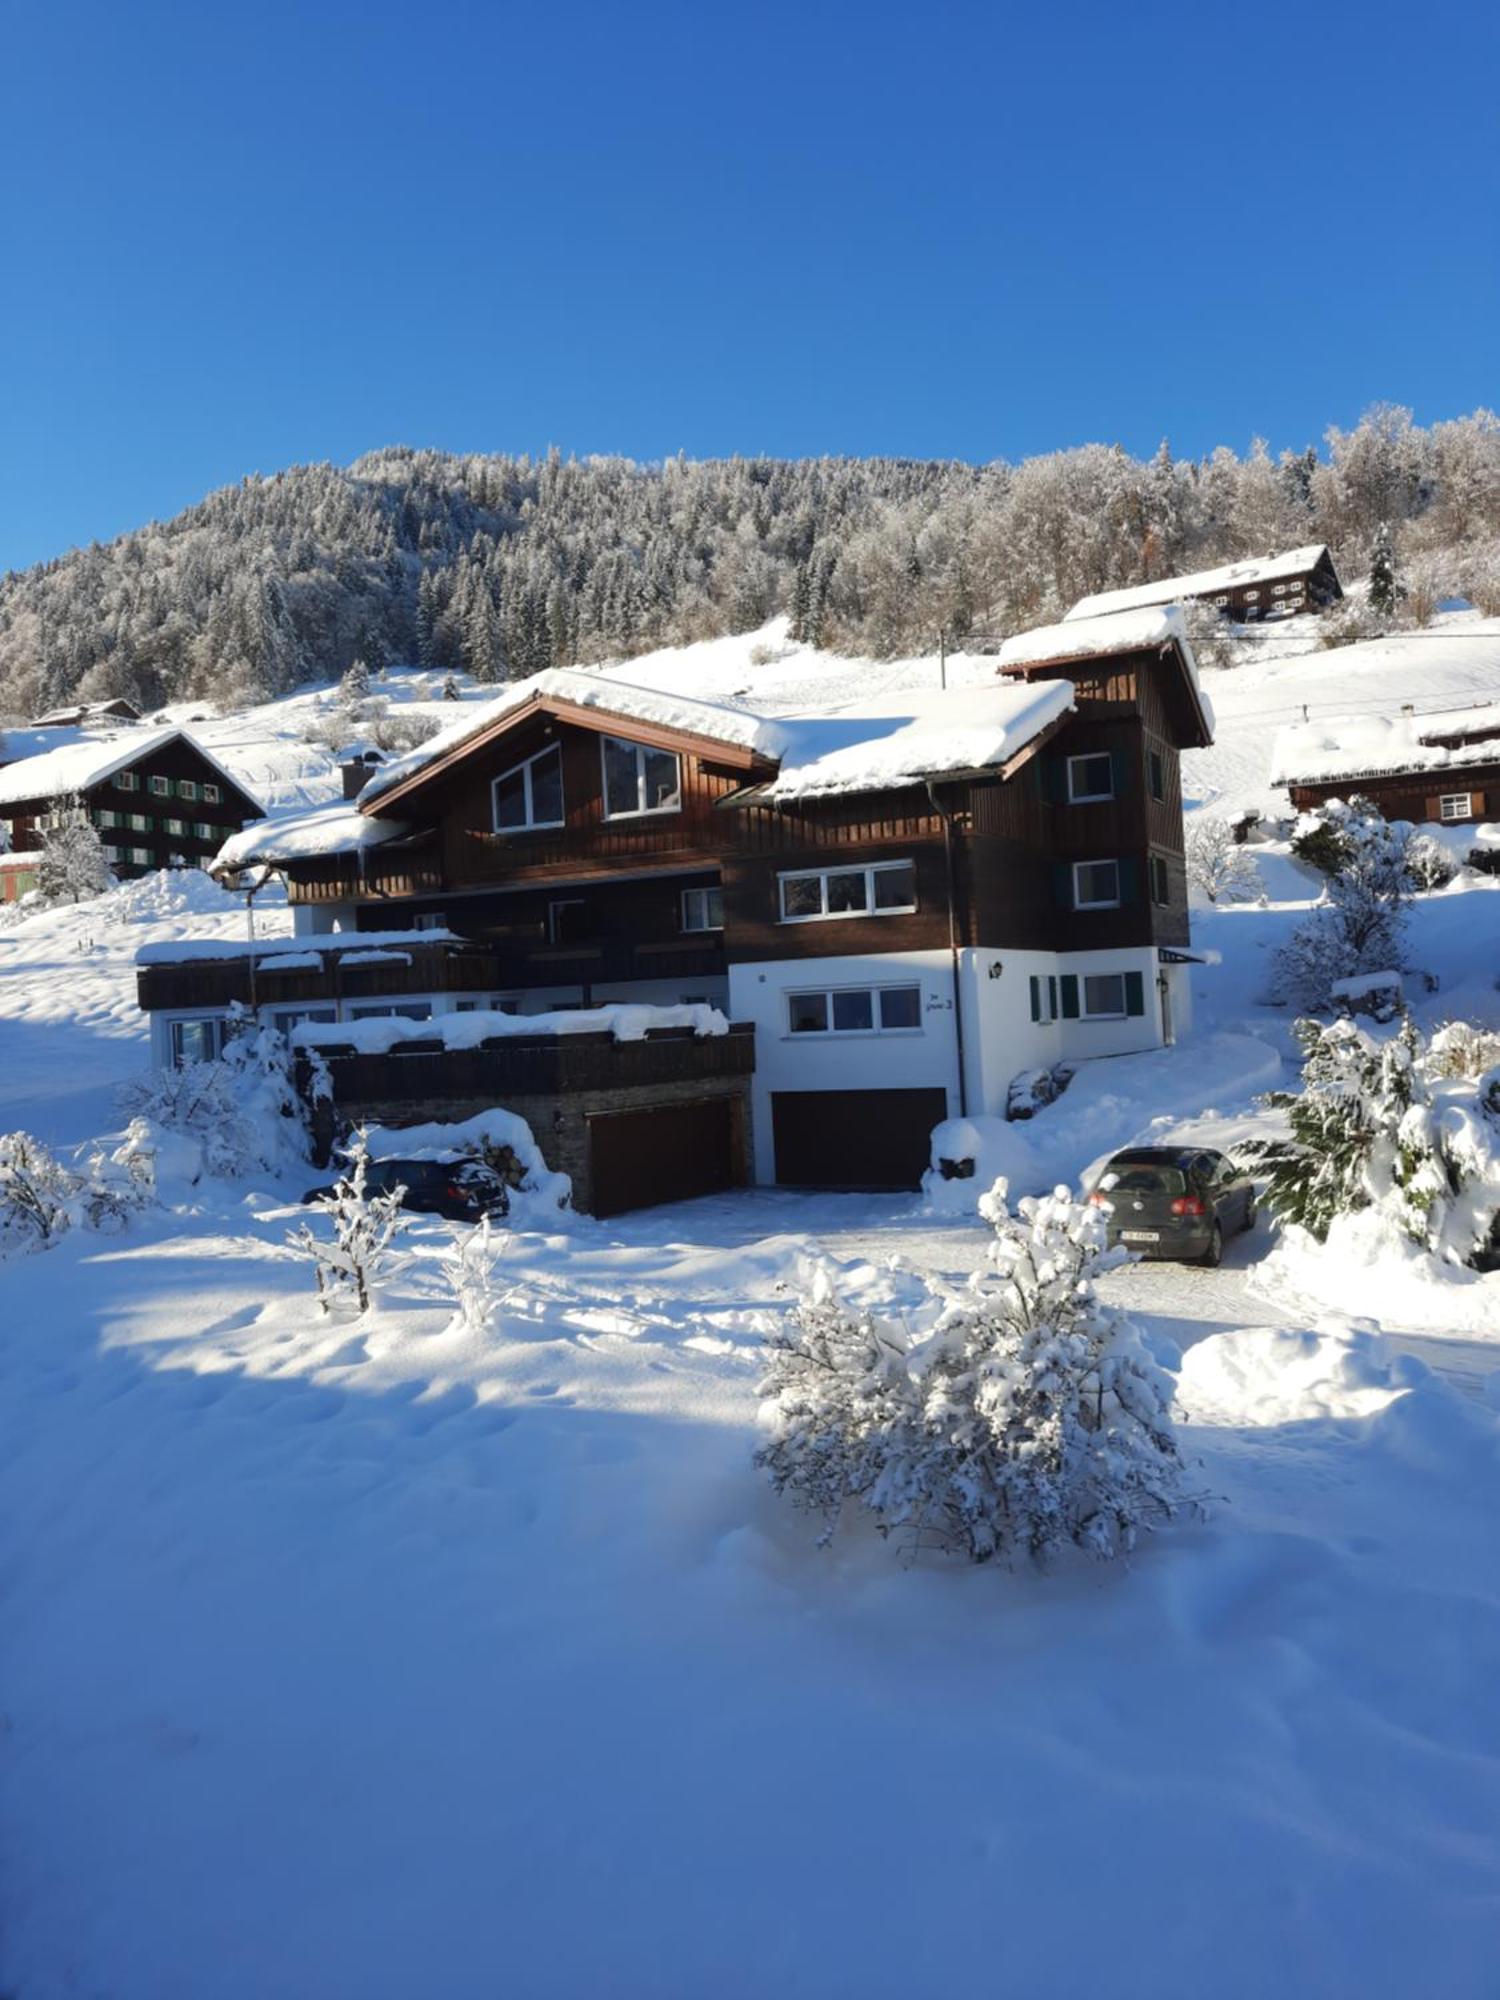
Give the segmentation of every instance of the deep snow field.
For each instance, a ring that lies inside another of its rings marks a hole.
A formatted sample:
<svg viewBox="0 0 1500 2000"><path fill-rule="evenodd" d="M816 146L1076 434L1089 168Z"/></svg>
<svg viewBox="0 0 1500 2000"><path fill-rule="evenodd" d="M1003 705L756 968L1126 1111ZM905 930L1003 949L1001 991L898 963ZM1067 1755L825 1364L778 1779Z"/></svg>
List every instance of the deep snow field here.
<svg viewBox="0 0 1500 2000"><path fill-rule="evenodd" d="M1118 1568L1066 1564L1047 1576L901 1562L871 1534L825 1550L755 1470L757 1343L815 1258L835 1259L852 1294L900 1303L915 1266L961 1275L981 1258L987 1230L917 1198L743 1193L599 1223L525 1201L499 1242L503 1300L486 1335L461 1330L441 1276L449 1226L412 1220L406 1266L366 1317L318 1315L308 1269L283 1248L311 1170L244 1183L167 1179L163 1206L115 1237L73 1232L49 1253L0 1264L0 1993L18 2000L384 2000L384 1996L948 1996L1494 1996L1500 1886L1500 1281L1286 1255L1263 1224L1214 1271L1138 1265L1105 1281L1179 1376L1180 1437L1211 1512L1173 1525ZM146 1063L132 964L143 943L244 934L243 903L190 876L150 878L83 907L0 925L0 1132L22 1126L63 1150L122 1128L115 1090ZM1266 957L1317 891L1280 847L1258 850L1269 903L1196 912L1195 1034L1176 1051L1093 1064L1015 1140L1020 1178L1072 1180L1129 1138L1185 1131L1227 1145L1266 1125L1256 1095L1291 1074L1285 1013L1258 1003ZM1215 810L1264 803L1274 728L1301 715L1460 704L1500 694L1500 623L1455 616L1428 632L1327 654L1290 627L1208 680L1220 742L1186 761L1189 798ZM935 663L849 663L807 653L776 628L622 666L648 684L795 706L935 677ZM1419 1014L1500 1023L1500 877L1419 899L1413 953L1441 982ZM195 728L275 808L334 797L333 759L299 741L311 695ZM392 699L434 700L434 676L390 676ZM258 931L290 929L259 897ZM955 683L993 665L951 660Z"/></svg>

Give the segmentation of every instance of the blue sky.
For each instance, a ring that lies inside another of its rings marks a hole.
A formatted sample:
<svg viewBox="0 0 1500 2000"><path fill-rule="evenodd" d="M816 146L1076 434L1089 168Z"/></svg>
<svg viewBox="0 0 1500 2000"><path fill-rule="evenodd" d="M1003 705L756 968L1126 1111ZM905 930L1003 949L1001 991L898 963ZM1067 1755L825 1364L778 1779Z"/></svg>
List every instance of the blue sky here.
<svg viewBox="0 0 1500 2000"><path fill-rule="evenodd" d="M244 473L401 442L470 450L796 455L838 452L1009 459L1090 439L1196 454L1219 442L1302 446L1379 398L1409 403L1424 422L1498 400L1500 134L1494 99L1500 12L1491 6L1038 4L821 5L513 4L73 5L20 0L8 18L0 99L0 570L160 517Z"/></svg>

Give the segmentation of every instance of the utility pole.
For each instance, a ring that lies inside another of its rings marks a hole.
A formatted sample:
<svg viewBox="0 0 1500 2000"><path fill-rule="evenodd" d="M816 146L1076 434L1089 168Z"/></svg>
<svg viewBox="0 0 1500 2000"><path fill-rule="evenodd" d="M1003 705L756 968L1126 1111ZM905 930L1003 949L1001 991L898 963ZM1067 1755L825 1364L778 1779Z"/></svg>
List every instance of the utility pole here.
<svg viewBox="0 0 1500 2000"><path fill-rule="evenodd" d="M939 650L940 688L946 691L946 626L939 626Z"/></svg>

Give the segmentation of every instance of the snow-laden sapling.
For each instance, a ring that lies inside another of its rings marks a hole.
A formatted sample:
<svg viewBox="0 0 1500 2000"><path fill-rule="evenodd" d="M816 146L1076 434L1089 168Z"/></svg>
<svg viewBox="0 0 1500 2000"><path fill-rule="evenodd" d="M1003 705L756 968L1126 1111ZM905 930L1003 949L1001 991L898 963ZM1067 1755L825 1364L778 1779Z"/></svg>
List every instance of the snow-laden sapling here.
<svg viewBox="0 0 1500 2000"><path fill-rule="evenodd" d="M1253 901L1264 892L1259 871L1244 845L1236 841L1230 821L1215 815L1196 813L1187 823L1185 835L1185 864L1188 882L1211 903Z"/></svg>
<svg viewBox="0 0 1500 2000"><path fill-rule="evenodd" d="M1388 822L1366 799L1354 798L1348 802L1330 801L1300 823L1293 850L1329 871L1324 902L1293 931L1273 961L1272 982L1275 995L1304 1011L1326 1011L1337 983L1364 974L1400 969L1405 962L1405 925L1413 884L1406 853L1413 829L1405 822Z"/></svg>
<svg viewBox="0 0 1500 2000"><path fill-rule="evenodd" d="M1182 1503L1181 1464L1173 1432L1170 1380L1150 1357L1133 1322L1096 1294L1093 1277L1123 1254L1106 1250L1103 1218L1064 1190L1008 1208L1003 1179L980 1204L996 1235L986 1265L958 1292L928 1283L930 1327L923 1332L842 1301L826 1268L771 1341L762 1391L773 1436L757 1457L776 1487L824 1518L826 1542L851 1504L871 1512L880 1531L914 1552L932 1546L980 1562L1024 1554L1039 1562L1072 1545L1102 1558L1123 1554Z"/></svg>
<svg viewBox="0 0 1500 2000"><path fill-rule="evenodd" d="M0 1135L0 1253L9 1250L32 1250L47 1247L68 1229L71 1219L71 1205L78 1186L78 1178L33 1137L22 1130Z"/></svg>
<svg viewBox="0 0 1500 2000"><path fill-rule="evenodd" d="M320 1209L332 1224L332 1238L320 1235L305 1221L287 1236L288 1246L314 1264L320 1309L328 1313L343 1295L352 1293L360 1312L367 1311L376 1290L394 1262L394 1244L400 1228L403 1189L396 1187L383 1194L370 1193L367 1183L370 1155L363 1130L355 1132L346 1150L347 1166Z"/></svg>
<svg viewBox="0 0 1500 2000"><path fill-rule="evenodd" d="M508 1292L503 1292L497 1278L497 1265L506 1237L498 1248L488 1214L473 1227L464 1231L441 1261L441 1273L452 1294L457 1322L467 1332L485 1332Z"/></svg>

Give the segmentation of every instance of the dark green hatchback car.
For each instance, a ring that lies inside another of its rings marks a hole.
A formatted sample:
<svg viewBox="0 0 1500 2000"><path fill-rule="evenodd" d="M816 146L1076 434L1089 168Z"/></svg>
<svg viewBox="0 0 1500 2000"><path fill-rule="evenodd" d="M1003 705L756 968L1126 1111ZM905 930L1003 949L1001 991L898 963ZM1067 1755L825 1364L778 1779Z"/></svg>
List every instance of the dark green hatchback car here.
<svg viewBox="0 0 1500 2000"><path fill-rule="evenodd" d="M1136 1147L1123 1150L1109 1159L1088 1199L1108 1211L1108 1240L1147 1257L1196 1261L1216 1267L1228 1235L1252 1228L1256 1215L1256 1191L1251 1175L1220 1151L1192 1147Z"/></svg>

